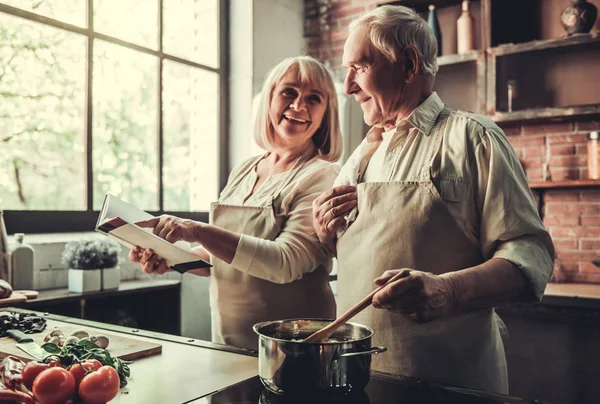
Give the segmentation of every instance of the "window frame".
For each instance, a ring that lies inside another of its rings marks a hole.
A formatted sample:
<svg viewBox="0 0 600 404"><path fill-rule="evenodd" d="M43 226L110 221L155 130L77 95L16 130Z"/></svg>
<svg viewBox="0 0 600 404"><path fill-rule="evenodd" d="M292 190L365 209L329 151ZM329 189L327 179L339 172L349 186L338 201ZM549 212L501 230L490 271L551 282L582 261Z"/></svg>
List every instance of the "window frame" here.
<svg viewBox="0 0 600 404"><path fill-rule="evenodd" d="M159 38L158 51L93 31L93 0L87 0L87 27L84 28L0 3L0 12L83 35L87 37L86 87L85 91L86 113L86 159L84 168L86 172L86 210L70 211L36 210L4 210L4 217L8 233L55 233L93 231L99 214L99 210L93 210L92 129L92 102L93 48L94 40L97 39L155 56L159 59L157 116L158 134L158 211L149 211L152 215L169 214L208 223L208 212L182 212L164 211L163 184L163 96L162 92L163 82L162 76L164 60L174 61L190 66L217 73L219 77L219 117L218 142L220 155L218 173L219 190L223 189L227 182L229 170L229 136L228 132L229 110L229 45L230 0L219 0L218 22L219 26L219 67L215 68L163 53L163 0L158 0L159 12Z"/></svg>

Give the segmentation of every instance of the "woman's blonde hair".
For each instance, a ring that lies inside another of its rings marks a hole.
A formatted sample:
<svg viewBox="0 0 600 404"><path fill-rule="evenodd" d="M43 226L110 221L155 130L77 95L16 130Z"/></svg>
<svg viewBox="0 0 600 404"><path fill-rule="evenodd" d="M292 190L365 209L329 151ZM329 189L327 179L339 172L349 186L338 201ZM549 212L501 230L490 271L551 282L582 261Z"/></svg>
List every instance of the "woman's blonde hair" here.
<svg viewBox="0 0 600 404"><path fill-rule="evenodd" d="M274 138L274 129L269 117L269 108L273 95L273 90L289 72L295 73L299 82L303 83L309 83L325 93L327 97L327 107L321 125L312 137L313 143L317 149L321 159L334 162L340 158L342 151L342 140L340 131L338 105L336 92L332 77L324 65L310 56L299 56L284 60L271 69L264 82L258 102L255 118L254 138L258 146L268 151L273 150Z"/></svg>

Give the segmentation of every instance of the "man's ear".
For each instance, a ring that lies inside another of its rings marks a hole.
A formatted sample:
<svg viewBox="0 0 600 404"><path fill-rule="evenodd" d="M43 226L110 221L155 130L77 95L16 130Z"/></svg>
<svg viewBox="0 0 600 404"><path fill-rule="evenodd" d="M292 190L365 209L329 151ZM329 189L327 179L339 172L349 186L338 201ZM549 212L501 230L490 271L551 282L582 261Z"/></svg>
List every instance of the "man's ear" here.
<svg viewBox="0 0 600 404"><path fill-rule="evenodd" d="M406 45L403 51L406 64L406 71L405 82L408 83L412 82L416 76L420 73L420 59L419 52L411 45Z"/></svg>

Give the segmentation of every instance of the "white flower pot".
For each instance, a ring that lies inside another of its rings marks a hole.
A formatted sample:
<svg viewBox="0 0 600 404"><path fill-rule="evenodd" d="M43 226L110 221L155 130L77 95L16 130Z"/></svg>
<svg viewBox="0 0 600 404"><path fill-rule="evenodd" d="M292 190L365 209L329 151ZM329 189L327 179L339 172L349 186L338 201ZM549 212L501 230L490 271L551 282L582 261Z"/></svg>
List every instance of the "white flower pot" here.
<svg viewBox="0 0 600 404"><path fill-rule="evenodd" d="M101 290L101 270L99 269L86 270L78 269L68 269L68 289L70 292L81 293Z"/></svg>
<svg viewBox="0 0 600 404"><path fill-rule="evenodd" d="M102 290L118 289L120 282L120 270L119 266L114 266L116 267L102 269Z"/></svg>

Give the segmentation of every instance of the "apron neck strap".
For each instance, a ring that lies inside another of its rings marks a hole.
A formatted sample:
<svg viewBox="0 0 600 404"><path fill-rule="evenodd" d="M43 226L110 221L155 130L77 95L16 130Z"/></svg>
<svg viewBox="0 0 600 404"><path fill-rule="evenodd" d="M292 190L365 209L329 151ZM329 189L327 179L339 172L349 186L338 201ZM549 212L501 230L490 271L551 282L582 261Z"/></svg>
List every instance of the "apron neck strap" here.
<svg viewBox="0 0 600 404"><path fill-rule="evenodd" d="M254 170L256 166L262 159L266 158L269 154L269 152L267 152L260 156L257 156L251 164L249 164L247 168L246 168L238 174L234 181L225 188L227 189L234 189L250 171Z"/></svg>
<svg viewBox="0 0 600 404"><path fill-rule="evenodd" d="M296 175L303 167L306 163L308 161L312 158L313 154L313 149L310 149L297 158L292 167L287 173L284 180L280 183L272 197L272 200L274 200L279 196L282 191L293 179Z"/></svg>

